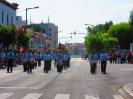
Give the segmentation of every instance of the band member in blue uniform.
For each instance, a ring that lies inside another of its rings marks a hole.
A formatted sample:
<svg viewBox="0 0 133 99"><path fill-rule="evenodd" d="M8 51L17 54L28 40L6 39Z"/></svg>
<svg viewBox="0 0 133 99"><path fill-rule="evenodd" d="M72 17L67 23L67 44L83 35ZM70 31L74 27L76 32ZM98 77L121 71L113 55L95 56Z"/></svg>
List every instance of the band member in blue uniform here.
<svg viewBox="0 0 133 99"><path fill-rule="evenodd" d="M50 63L52 59L51 60L51 56L47 51L46 54L44 54L43 58L44 62L44 72L47 73L48 73L50 67Z"/></svg>
<svg viewBox="0 0 133 99"><path fill-rule="evenodd" d="M15 58L15 55L12 51L11 49L8 54L7 52L7 58L8 62L7 69L7 73L12 73L13 69L13 62Z"/></svg>
<svg viewBox="0 0 133 99"><path fill-rule="evenodd" d="M96 73L96 69L98 60L97 61L98 57L97 59L97 54L96 54L93 52L88 58L88 59L90 63L90 71L92 74Z"/></svg>
<svg viewBox="0 0 133 99"><path fill-rule="evenodd" d="M28 63L29 57L29 55L27 51L24 51L22 54L20 59L21 59L23 66L23 72L26 72L27 70Z"/></svg>
<svg viewBox="0 0 133 99"><path fill-rule="evenodd" d="M61 73L63 69L63 55L62 57L61 53L59 53L56 59L57 65L57 72Z"/></svg>
<svg viewBox="0 0 133 99"><path fill-rule="evenodd" d="M109 57L107 54L107 53L104 52L100 54L101 67L101 72L104 74L106 74L106 71L107 61Z"/></svg>

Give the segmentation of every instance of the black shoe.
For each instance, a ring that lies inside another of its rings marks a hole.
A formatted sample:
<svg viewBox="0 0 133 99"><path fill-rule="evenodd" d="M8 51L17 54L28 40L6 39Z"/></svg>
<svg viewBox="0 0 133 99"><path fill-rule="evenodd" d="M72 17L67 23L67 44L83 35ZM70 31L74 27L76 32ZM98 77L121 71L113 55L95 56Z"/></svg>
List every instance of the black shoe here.
<svg viewBox="0 0 133 99"><path fill-rule="evenodd" d="M106 72L103 72L103 74L106 74Z"/></svg>

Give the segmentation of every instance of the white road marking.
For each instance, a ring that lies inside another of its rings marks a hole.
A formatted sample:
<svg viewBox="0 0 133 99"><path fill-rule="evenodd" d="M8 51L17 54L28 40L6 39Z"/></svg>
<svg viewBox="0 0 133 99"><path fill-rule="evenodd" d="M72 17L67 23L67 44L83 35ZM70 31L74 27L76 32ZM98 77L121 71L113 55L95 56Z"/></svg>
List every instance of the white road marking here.
<svg viewBox="0 0 133 99"><path fill-rule="evenodd" d="M9 76L15 75L21 72L21 71L14 70L13 73L5 73L8 71L2 70L4 71L0 70L0 76L1 74L0 78L3 78Z"/></svg>
<svg viewBox="0 0 133 99"><path fill-rule="evenodd" d="M40 87L0 87L0 89L35 89L35 90L39 88Z"/></svg>
<svg viewBox="0 0 133 99"><path fill-rule="evenodd" d="M57 94L54 99L69 99L70 95L71 94Z"/></svg>
<svg viewBox="0 0 133 99"><path fill-rule="evenodd" d="M124 99L122 96L118 95L113 95L115 99Z"/></svg>
<svg viewBox="0 0 133 99"><path fill-rule="evenodd" d="M39 99L40 98L42 94L34 93L30 93L28 94L24 97L21 99Z"/></svg>
<svg viewBox="0 0 133 99"><path fill-rule="evenodd" d="M120 69L117 71L133 71L133 68L122 68L124 69Z"/></svg>
<svg viewBox="0 0 133 99"><path fill-rule="evenodd" d="M85 99L101 99L99 97L91 95L85 95Z"/></svg>
<svg viewBox="0 0 133 99"><path fill-rule="evenodd" d="M6 99L13 95L15 93L0 93L0 99Z"/></svg>

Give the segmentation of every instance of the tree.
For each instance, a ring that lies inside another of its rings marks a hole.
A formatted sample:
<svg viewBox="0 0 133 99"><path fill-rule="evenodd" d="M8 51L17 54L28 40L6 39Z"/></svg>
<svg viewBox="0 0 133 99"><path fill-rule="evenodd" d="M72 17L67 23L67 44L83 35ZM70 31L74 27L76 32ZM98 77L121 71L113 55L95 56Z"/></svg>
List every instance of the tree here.
<svg viewBox="0 0 133 99"><path fill-rule="evenodd" d="M130 13L129 23L133 26L133 9Z"/></svg>
<svg viewBox="0 0 133 99"><path fill-rule="evenodd" d="M85 42L84 43L88 53L96 52L107 51L111 49L113 45L117 42L117 39L106 33L98 32L100 33L95 34L91 34L87 35L86 39L85 37Z"/></svg>
<svg viewBox="0 0 133 99"><path fill-rule="evenodd" d="M112 21L108 21L110 22L106 22L105 24L99 24L95 26L91 27L89 25L87 29L88 33L92 34L96 34L100 32L103 32L104 33L108 31L111 25L113 25L113 22Z"/></svg>
<svg viewBox="0 0 133 99"><path fill-rule="evenodd" d="M108 33L112 36L117 38L118 39L118 43L122 49L129 49L130 45L129 47L130 43L132 43L133 41L132 37L133 39L133 34L131 25L128 23L120 23L112 26L111 26L109 30L108 29Z"/></svg>
<svg viewBox="0 0 133 99"><path fill-rule="evenodd" d="M19 47L23 47L28 48L29 46L29 41L31 37L31 33L30 32L26 32L24 28L21 27L17 28L15 26L11 26L3 27L1 25L0 30L0 43L1 41L4 45L5 48L6 46L8 50L9 45L12 44L16 44L18 48Z"/></svg>
<svg viewBox="0 0 133 99"><path fill-rule="evenodd" d="M30 33L32 32L26 32L26 29L23 27L20 27L16 28L16 45L19 47L29 48L29 42L32 34Z"/></svg>
<svg viewBox="0 0 133 99"><path fill-rule="evenodd" d="M118 42L117 38L113 37L107 33L102 33L98 34L102 36L100 36L102 41L101 41L104 46L103 45L102 51L108 51Z"/></svg>
<svg viewBox="0 0 133 99"><path fill-rule="evenodd" d="M8 48L9 46L9 44L15 43L15 32L14 28L16 27L12 26L9 26L7 27L0 27L0 41L3 42L4 46Z"/></svg>
<svg viewBox="0 0 133 99"><path fill-rule="evenodd" d="M33 24L26 26L29 28L33 28L34 31L38 32L42 32L44 30L38 25L40 24Z"/></svg>

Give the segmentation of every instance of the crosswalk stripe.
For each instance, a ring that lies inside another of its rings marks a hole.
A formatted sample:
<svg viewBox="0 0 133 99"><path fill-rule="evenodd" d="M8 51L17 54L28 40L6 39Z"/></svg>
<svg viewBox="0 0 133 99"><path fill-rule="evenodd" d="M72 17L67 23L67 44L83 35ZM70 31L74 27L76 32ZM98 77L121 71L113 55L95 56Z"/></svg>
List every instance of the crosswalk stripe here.
<svg viewBox="0 0 133 99"><path fill-rule="evenodd" d="M122 96L118 95L113 95L115 99L124 99Z"/></svg>
<svg viewBox="0 0 133 99"><path fill-rule="evenodd" d="M101 99L99 97L91 95L85 95L85 99Z"/></svg>
<svg viewBox="0 0 133 99"><path fill-rule="evenodd" d="M0 93L0 99L6 99L13 95L15 93Z"/></svg>
<svg viewBox="0 0 133 99"><path fill-rule="evenodd" d="M27 94L25 97L21 98L23 99L39 99L40 98L42 94L32 93Z"/></svg>
<svg viewBox="0 0 133 99"><path fill-rule="evenodd" d="M71 94L57 94L54 99L69 99L70 95Z"/></svg>

